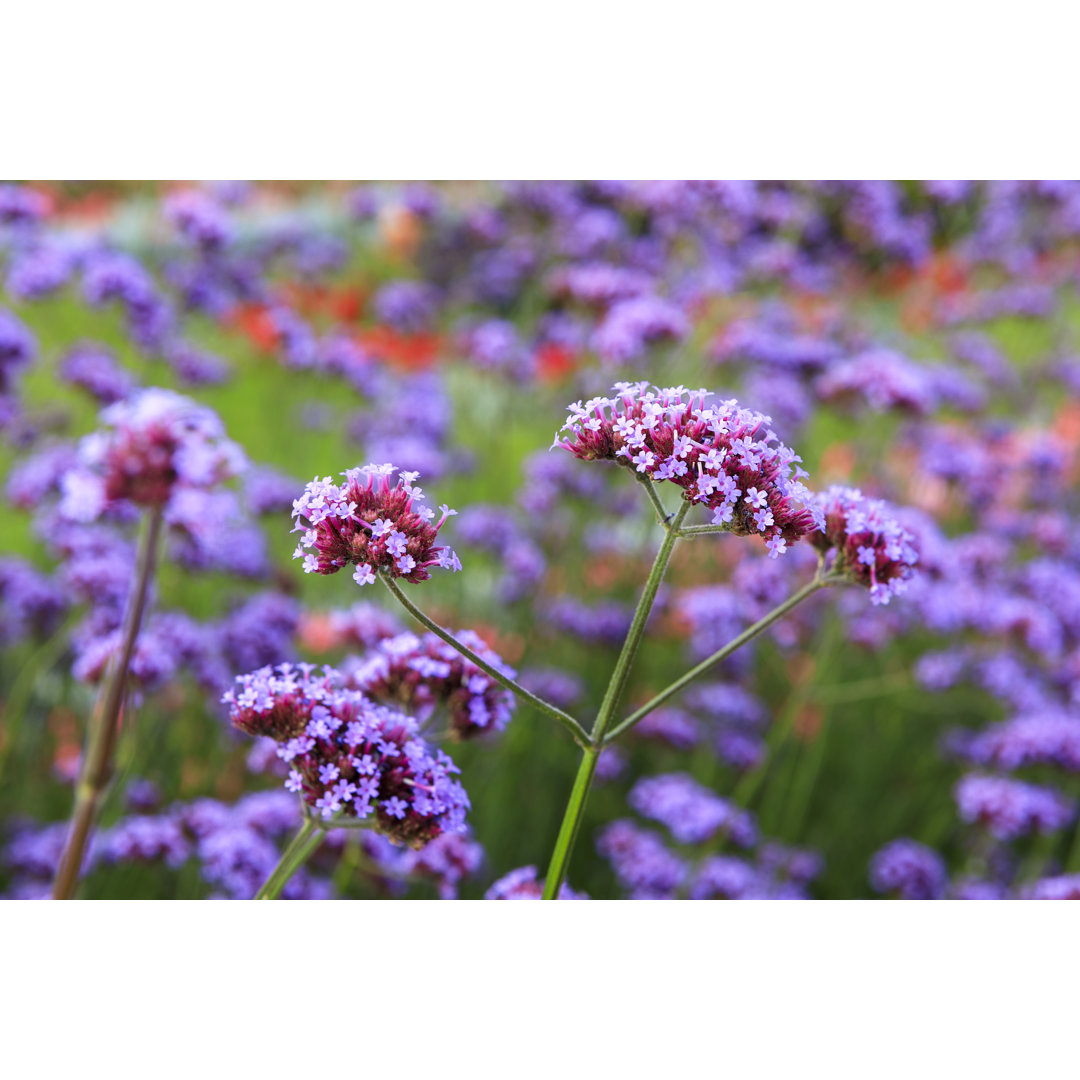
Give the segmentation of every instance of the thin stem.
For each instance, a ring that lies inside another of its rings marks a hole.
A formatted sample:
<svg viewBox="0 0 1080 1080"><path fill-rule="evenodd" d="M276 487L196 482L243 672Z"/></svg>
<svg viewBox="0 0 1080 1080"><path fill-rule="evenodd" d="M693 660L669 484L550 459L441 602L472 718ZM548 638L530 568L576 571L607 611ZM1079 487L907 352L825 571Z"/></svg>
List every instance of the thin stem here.
<svg viewBox="0 0 1080 1080"><path fill-rule="evenodd" d="M685 538L691 538L700 535L712 534L731 531L729 525L720 525L706 524L702 525L687 526L680 529L680 535Z"/></svg>
<svg viewBox="0 0 1080 1080"><path fill-rule="evenodd" d="M683 501L668 527L639 601L629 630L618 658L590 735L590 746L586 748L564 816L545 880L543 899L555 899L564 881L578 833L605 733L624 691L658 591L679 536L679 527L690 507L690 503Z"/></svg>
<svg viewBox="0 0 1080 1080"><path fill-rule="evenodd" d="M398 584L387 574L381 578L389 590L414 618L506 688L539 711L555 719L566 728L583 748L591 744L589 736L577 720L557 707L534 694L495 668L422 612L405 594Z"/></svg>
<svg viewBox="0 0 1080 1080"><path fill-rule="evenodd" d="M278 864L252 899L261 900L273 900L278 899L282 891L294 873L302 866L324 838L324 831L312 819L305 817L304 822L283 854Z"/></svg>
<svg viewBox="0 0 1080 1080"><path fill-rule="evenodd" d="M126 691L128 671L138 636L155 567L162 523L162 509L154 506L145 515L137 558L135 584L128 601L119 653L112 663L103 692L90 718L70 828L53 886L53 899L70 899L74 897L85 852L110 778L120 715Z"/></svg>
<svg viewBox="0 0 1080 1080"><path fill-rule="evenodd" d="M589 792L596 770L599 753L594 746L584 751L563 818L549 865L544 887L543 900L556 899L565 879L567 867L579 833Z"/></svg>
<svg viewBox="0 0 1080 1080"><path fill-rule="evenodd" d="M659 497L654 485L649 477L644 474L635 474L645 489L656 512L659 523L662 524L665 529L668 528L672 517L672 513L667 511Z"/></svg>
<svg viewBox="0 0 1080 1080"><path fill-rule="evenodd" d="M685 687L760 634L804 600L822 588L834 582L835 578L816 576L813 580L721 648L671 684L615 727L606 738L605 742L611 742Z"/></svg>

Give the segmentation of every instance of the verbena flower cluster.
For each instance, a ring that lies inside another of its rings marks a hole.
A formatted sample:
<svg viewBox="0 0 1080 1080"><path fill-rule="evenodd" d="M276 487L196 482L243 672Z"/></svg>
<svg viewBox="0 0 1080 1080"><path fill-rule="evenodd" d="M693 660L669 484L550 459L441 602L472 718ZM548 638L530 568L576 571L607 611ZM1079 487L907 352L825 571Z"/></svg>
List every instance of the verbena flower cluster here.
<svg viewBox="0 0 1080 1080"><path fill-rule="evenodd" d="M831 568L869 589L871 602L878 605L888 604L892 597L903 593L918 561L914 535L901 525L885 502L866 498L859 490L834 486L815 498L824 522L811 540L819 550L831 554Z"/></svg>
<svg viewBox="0 0 1080 1080"><path fill-rule="evenodd" d="M61 513L75 521L94 521L112 504L125 501L144 507L167 507L182 515L191 515L190 501L235 475L246 463L239 446L225 438L223 425L212 411L168 390L149 389L107 407L99 416L103 429L84 438L79 445L77 466L64 474Z"/></svg>
<svg viewBox="0 0 1080 1080"><path fill-rule="evenodd" d="M378 642L366 656L343 669L350 686L371 698L406 709L425 722L441 707L445 710L451 733L458 740L502 731L510 720L516 700L511 692L441 639L430 633L420 636L404 633ZM455 637L489 664L511 679L516 673L473 632L466 630L455 632Z"/></svg>
<svg viewBox="0 0 1080 1080"><path fill-rule="evenodd" d="M454 571L461 569L460 560L450 548L435 545L438 533L448 517L457 512L444 505L438 523L430 524L435 514L422 500L422 490L413 485L419 474L383 464L347 470L343 485L334 485L328 477L311 481L293 505L294 530L303 533L293 558L302 558L305 573L334 574L350 563L356 566L352 578L361 585L374 583L379 572L412 582L428 580L433 565ZM393 474L398 473L397 480L391 484Z"/></svg>
<svg viewBox="0 0 1080 1080"><path fill-rule="evenodd" d="M392 840L418 848L444 833L462 830L470 800L455 775L460 771L443 751L430 747L418 734L418 723L411 717L374 703L355 690L345 689L343 676L333 668L305 664L282 664L239 677L223 698L234 726L250 735L270 737L279 743L278 756L291 767L285 788L297 793L324 821L339 818L365 821Z"/></svg>
<svg viewBox="0 0 1080 1080"><path fill-rule="evenodd" d="M705 390L689 391L681 386L658 389L645 382L615 384L613 395L576 403L554 442L582 460L612 460L651 480L666 480L682 489L684 499L712 510L712 522L737 534L761 536L774 558L820 523L809 492L800 478L807 476L798 463L802 459L777 439L768 416L740 407L734 399L705 404L711 393Z"/></svg>

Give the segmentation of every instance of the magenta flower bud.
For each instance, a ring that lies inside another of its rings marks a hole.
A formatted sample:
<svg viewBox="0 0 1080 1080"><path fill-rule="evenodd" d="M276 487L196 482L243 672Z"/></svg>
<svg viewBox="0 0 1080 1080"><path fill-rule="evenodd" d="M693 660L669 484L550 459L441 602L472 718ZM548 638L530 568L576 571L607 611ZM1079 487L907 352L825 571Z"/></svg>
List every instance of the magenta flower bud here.
<svg viewBox="0 0 1080 1080"><path fill-rule="evenodd" d="M389 477L397 471L392 464L363 466L343 473L346 482L337 487L328 477L311 481L292 507L298 530L303 534L293 558L303 558L305 573L334 574L350 563L356 566L353 577L361 585L373 583L379 570L414 583L429 579L429 568L435 566L455 571L462 567L453 550L435 545L437 534L448 517L456 513L443 505L440 519L433 525L434 512L423 502L421 490L413 485L419 474L400 470L396 483L391 485Z"/></svg>

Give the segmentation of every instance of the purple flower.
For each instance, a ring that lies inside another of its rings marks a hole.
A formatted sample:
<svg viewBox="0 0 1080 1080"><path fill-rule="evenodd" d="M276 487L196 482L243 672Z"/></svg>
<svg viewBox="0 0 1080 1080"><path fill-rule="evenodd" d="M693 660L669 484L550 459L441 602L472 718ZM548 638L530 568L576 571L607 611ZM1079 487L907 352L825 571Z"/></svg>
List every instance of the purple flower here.
<svg viewBox="0 0 1080 1080"><path fill-rule="evenodd" d="M681 487L685 501L701 504L713 512L713 523L722 525L739 535L760 535L767 543L782 537L786 545L770 544L770 554L774 556L812 530L816 519L803 505L812 498L800 479L799 457L777 440L768 417L739 407L734 399L706 406L707 390L691 392L682 387L650 389L648 383L616 383L613 396L571 405L569 418L554 443L583 460L611 459L653 479L664 479Z"/></svg>
<svg viewBox="0 0 1080 1080"><path fill-rule="evenodd" d="M236 474L246 464L240 448L226 438L219 418L210 410L172 392L156 388L141 391L126 400L111 405L99 414L103 429L83 439L79 446L79 465L65 476L61 511L74 521L93 521L111 504L124 499L141 506L178 506L189 493L206 491Z"/></svg>
<svg viewBox="0 0 1080 1080"><path fill-rule="evenodd" d="M234 687L222 697L234 726L248 734L271 737L280 744L279 752L300 777L302 799L326 819L337 815L365 822L394 841L419 848L442 833L462 830L469 797L452 775L459 771L447 755L428 746L419 736L415 719L375 704L358 692L346 688L342 674L326 666L318 675L311 664L284 664L238 677Z"/></svg>
<svg viewBox="0 0 1080 1080"><path fill-rule="evenodd" d="M955 795L961 820L983 826L997 839L1007 841L1032 832L1048 833L1062 828L1075 818L1075 804L1053 790L1002 777L967 775L956 785Z"/></svg>
<svg viewBox="0 0 1080 1080"><path fill-rule="evenodd" d="M303 533L293 558L303 558L305 571L331 575L350 563L366 569L358 583L371 582L379 570L412 582L428 580L432 565L456 571L461 563L451 549L434 545L438 533L448 517L456 512L445 506L436 525L430 523L435 514L422 501L422 490L412 485L418 474L403 471L392 487L389 478L396 470L392 465L370 465L345 472L346 482L339 487L326 478L315 478L293 505L293 516L298 520L294 530ZM411 562L401 562L406 554Z"/></svg>
<svg viewBox="0 0 1080 1080"><path fill-rule="evenodd" d="M537 879L538 872L536 866L526 866L511 871L494 883L485 894L485 900L540 900L543 893L543 885ZM587 894L575 892L565 883L560 887L558 900L589 900Z"/></svg>
<svg viewBox="0 0 1080 1080"><path fill-rule="evenodd" d="M441 705L446 709L452 736L459 740L504 730L517 702L510 692L454 649L433 634L418 637L410 632L379 641L366 657L347 666L344 673L351 687L378 701L415 712L423 719ZM456 633L457 638L493 667L512 678L515 673L474 632L463 630Z"/></svg>
<svg viewBox="0 0 1080 1080"><path fill-rule="evenodd" d="M639 780L630 793L628 802L638 812L667 826L677 841L688 844L701 843L722 832L740 847L751 847L757 839L756 827L750 814L698 784L688 774L676 773Z"/></svg>
<svg viewBox="0 0 1080 1080"><path fill-rule="evenodd" d="M918 561L914 535L901 525L885 502L866 498L858 489L833 486L816 498L818 529L811 538L814 545L821 552L834 552L832 569L869 589L871 602L878 605L887 604L892 597L904 591Z"/></svg>
<svg viewBox="0 0 1080 1080"><path fill-rule="evenodd" d="M899 839L888 844L874 855L870 864L870 883L876 892L894 894L905 900L925 900L940 899L944 892L947 881L947 873L944 861L935 851L910 839Z"/></svg>
<svg viewBox="0 0 1080 1080"><path fill-rule="evenodd" d="M683 861L667 849L656 834L644 830L628 820L618 820L608 824L601 830L596 843L597 851L610 861L620 884L629 891L632 899L669 899L684 884L688 871Z"/></svg>
<svg viewBox="0 0 1080 1080"><path fill-rule="evenodd" d="M105 348L90 344L83 344L70 351L60 365L60 375L67 381L86 390L101 404L108 405L128 397L136 383L128 371L119 366L113 354Z"/></svg>

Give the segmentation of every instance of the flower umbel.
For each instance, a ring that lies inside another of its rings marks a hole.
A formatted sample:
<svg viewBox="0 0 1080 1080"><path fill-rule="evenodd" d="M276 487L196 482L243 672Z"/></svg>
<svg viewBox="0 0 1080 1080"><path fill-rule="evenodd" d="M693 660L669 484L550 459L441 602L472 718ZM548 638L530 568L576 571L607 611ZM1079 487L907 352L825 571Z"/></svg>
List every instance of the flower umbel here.
<svg viewBox="0 0 1080 1080"><path fill-rule="evenodd" d="M857 489L834 486L815 497L819 528L812 538L813 545L825 554L834 549L835 554L832 570L845 574L855 582L869 588L871 602L876 605L888 604L890 598L903 592L918 560L914 536L897 521L887 503L866 497Z"/></svg>
<svg viewBox="0 0 1080 1080"><path fill-rule="evenodd" d="M414 486L418 473L397 470L392 464L366 466L345 471L343 485L334 485L329 477L313 479L293 505L293 516L298 520L294 530L303 532L293 558L303 558L305 573L334 574L350 563L356 566L353 576L359 585L373 584L379 571L413 582L428 580L432 565L455 571L462 567L456 554L449 548L435 545L437 534L448 517L456 513L444 505L438 523L432 524L434 513L423 501L421 489ZM392 485L389 479L396 471L399 479Z"/></svg>
<svg viewBox="0 0 1080 1080"><path fill-rule="evenodd" d="M504 730L515 706L515 696L461 654L433 634L426 634L421 638L409 632L382 641L364 658L346 672L350 685L377 700L414 710L422 717L442 704L446 706L452 737L463 739ZM516 674L474 632L465 630L456 632L456 637L490 664L511 678Z"/></svg>
<svg viewBox="0 0 1080 1080"><path fill-rule="evenodd" d="M681 488L686 502L699 503L713 512L712 523L740 535L761 535L772 558L814 529L814 515L805 506L811 495L800 479L806 475L799 465L801 458L777 439L768 416L740 407L734 398L706 406L707 390L689 391L682 386L661 389L642 383L616 383L613 397L600 397L570 406L570 415L555 443L583 460L611 459L654 481L666 480Z"/></svg>
<svg viewBox="0 0 1080 1080"><path fill-rule="evenodd" d="M327 666L318 671L311 664L284 664L238 677L234 688L223 696L233 725L248 734L269 736L279 743L278 755L291 769L285 788L300 794L305 803L324 819L365 820L391 840L418 848L445 832L462 830L470 801L463 787L452 776L459 771L447 754L430 746L419 737L415 719L374 703L355 690L344 689L342 674Z"/></svg>

